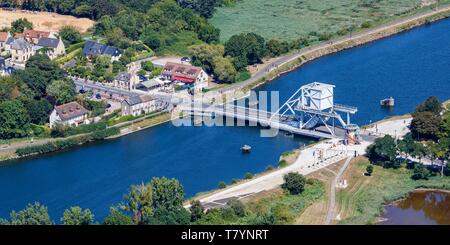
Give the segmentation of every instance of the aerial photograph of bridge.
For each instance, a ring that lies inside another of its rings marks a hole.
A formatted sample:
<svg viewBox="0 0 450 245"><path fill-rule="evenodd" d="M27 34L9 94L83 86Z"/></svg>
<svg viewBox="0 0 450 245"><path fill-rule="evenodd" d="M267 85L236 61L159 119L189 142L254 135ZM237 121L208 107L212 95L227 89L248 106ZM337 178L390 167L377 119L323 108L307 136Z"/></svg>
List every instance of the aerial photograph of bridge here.
<svg viewBox="0 0 450 245"><path fill-rule="evenodd" d="M26 0L0 0L0 225L7 228L11 225L93 225L105 227L109 225L165 225L187 227L183 232L172 231L174 239L213 242L236 240L266 240L277 235L270 228L301 229L313 224L331 228L340 225L450 225L450 0L303 0ZM255 228L237 234L206 232L212 225L250 225Z"/></svg>

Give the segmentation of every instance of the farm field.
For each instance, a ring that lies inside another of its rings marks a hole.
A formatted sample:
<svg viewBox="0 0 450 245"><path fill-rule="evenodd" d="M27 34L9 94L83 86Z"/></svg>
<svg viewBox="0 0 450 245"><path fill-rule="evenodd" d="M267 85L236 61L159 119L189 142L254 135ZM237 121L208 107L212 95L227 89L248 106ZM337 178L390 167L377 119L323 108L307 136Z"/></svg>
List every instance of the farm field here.
<svg viewBox="0 0 450 245"><path fill-rule="evenodd" d="M81 32L86 32L88 28L92 27L96 23L90 19L84 18L77 18L72 16L46 12L36 12L17 10L11 11L0 9L0 28L10 27L11 23L16 20L21 18L25 18L33 23L34 29L39 30L43 30L53 32L57 32L61 27L69 25L75 27Z"/></svg>
<svg viewBox="0 0 450 245"><path fill-rule="evenodd" d="M434 4L434 0L345 0L336 1L331 0L241 0L231 6L225 6L218 9L218 10L210 21L213 25L221 29L221 40L226 41L230 36L244 32L254 32L261 35L267 39L276 38L282 40L293 40L301 37L305 37L312 32L334 34L342 30L360 27L364 22L374 23L381 21L386 21L399 16L407 15L417 10ZM450 1L444 0L441 4L450 2Z"/></svg>

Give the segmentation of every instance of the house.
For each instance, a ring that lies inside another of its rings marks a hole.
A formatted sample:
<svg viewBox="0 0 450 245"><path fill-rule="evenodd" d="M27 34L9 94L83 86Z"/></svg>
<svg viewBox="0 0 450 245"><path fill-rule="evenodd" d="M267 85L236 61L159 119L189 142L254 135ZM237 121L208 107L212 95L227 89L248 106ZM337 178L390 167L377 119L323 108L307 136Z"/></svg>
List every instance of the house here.
<svg viewBox="0 0 450 245"><path fill-rule="evenodd" d="M50 59L54 59L65 54L65 46L63 42L60 38L54 38L42 37L44 38L39 38L39 39L36 45L38 50L44 50L44 52Z"/></svg>
<svg viewBox="0 0 450 245"><path fill-rule="evenodd" d="M6 63L5 59L2 57L0 57L0 76L2 76L6 75L7 72Z"/></svg>
<svg viewBox="0 0 450 245"><path fill-rule="evenodd" d="M196 89L200 90L207 87L209 78L205 71L204 72L202 68L185 64L174 63L169 61L164 67L162 73L163 77L172 81L176 81L181 82L187 84L194 84Z"/></svg>
<svg viewBox="0 0 450 245"><path fill-rule="evenodd" d="M122 101L121 106L122 112L122 116L130 115L134 116L138 116L144 113L149 113L157 110L157 104L155 99L149 95L140 95L142 96L137 96L131 97Z"/></svg>
<svg viewBox="0 0 450 245"><path fill-rule="evenodd" d="M33 30L24 30L24 32L23 33L19 33L14 36L16 39L21 38L25 39L26 41L30 43L37 44L40 38L49 38L50 36L50 32L41 31Z"/></svg>
<svg viewBox="0 0 450 245"><path fill-rule="evenodd" d="M139 82L139 78L136 74L128 72L120 72L116 77L113 82L114 82L113 86L119 88L128 90L132 90L136 88L136 86Z"/></svg>
<svg viewBox="0 0 450 245"><path fill-rule="evenodd" d="M0 52L2 52L6 50L6 41L11 37L9 33L10 32L0 32Z"/></svg>
<svg viewBox="0 0 450 245"><path fill-rule="evenodd" d="M71 102L59 106L55 106L55 107L50 116L50 127L52 128L59 124L60 125L65 125L72 126L76 127L83 124L89 124L88 115L89 111L76 102Z"/></svg>
<svg viewBox="0 0 450 245"><path fill-rule="evenodd" d="M87 41L84 47L82 52L83 56L90 58L94 57L98 55L110 55L111 57L111 62L120 60L121 54L121 53L119 49L113 46L110 46L98 43L91 41Z"/></svg>
<svg viewBox="0 0 450 245"><path fill-rule="evenodd" d="M35 54L35 50L32 44L29 43L22 38L17 38L19 39L13 39L13 41L12 42L8 44L9 51L11 55L11 59L10 63L14 66L25 67L26 62Z"/></svg>

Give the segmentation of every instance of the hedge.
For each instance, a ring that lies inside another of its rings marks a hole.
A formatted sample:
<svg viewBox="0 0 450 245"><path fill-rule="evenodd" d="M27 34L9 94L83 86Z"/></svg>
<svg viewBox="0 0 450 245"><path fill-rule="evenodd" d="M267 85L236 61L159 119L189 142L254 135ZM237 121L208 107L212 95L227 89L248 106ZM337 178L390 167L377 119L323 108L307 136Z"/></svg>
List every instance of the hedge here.
<svg viewBox="0 0 450 245"><path fill-rule="evenodd" d="M16 150L16 154L20 157L31 155L38 154L48 153L65 149L78 145L94 141L101 140L117 134L121 131L117 128L107 128L109 129L100 130L87 135L80 136L68 139L55 141L47 143L42 145L30 146L22 148Z"/></svg>

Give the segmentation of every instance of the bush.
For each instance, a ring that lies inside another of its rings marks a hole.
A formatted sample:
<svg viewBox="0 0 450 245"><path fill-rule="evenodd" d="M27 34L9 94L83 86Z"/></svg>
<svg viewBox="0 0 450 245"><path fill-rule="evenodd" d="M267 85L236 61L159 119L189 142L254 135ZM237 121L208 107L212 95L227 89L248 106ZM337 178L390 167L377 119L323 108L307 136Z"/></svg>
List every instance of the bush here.
<svg viewBox="0 0 450 245"><path fill-rule="evenodd" d="M274 169L275 168L271 165L268 165L265 170L266 171L270 171Z"/></svg>
<svg viewBox="0 0 450 245"><path fill-rule="evenodd" d="M413 171L413 175L411 177L412 179L417 180L423 179L427 180L430 175L430 171L422 164L416 164Z"/></svg>
<svg viewBox="0 0 450 245"><path fill-rule="evenodd" d="M218 185L218 188L221 189L226 188L227 185L226 184L224 181L220 181Z"/></svg>
<svg viewBox="0 0 450 245"><path fill-rule="evenodd" d="M232 199L234 200L230 200L227 204L227 206L233 210L235 215L239 217L244 217L246 213L244 204L240 201L236 199Z"/></svg>
<svg viewBox="0 0 450 245"><path fill-rule="evenodd" d="M284 160L279 161L278 166L279 167L281 168L287 166L288 165L287 161L283 159Z"/></svg>
<svg viewBox="0 0 450 245"><path fill-rule="evenodd" d="M374 170L373 165L369 165L366 167L366 171L369 176L371 176L373 172L373 168Z"/></svg>
<svg viewBox="0 0 450 245"><path fill-rule="evenodd" d="M303 175L296 173L292 172L287 174L283 177L284 179L284 184L283 182L282 188L288 190L290 194L294 195L298 195L304 191L306 179Z"/></svg>
<svg viewBox="0 0 450 245"><path fill-rule="evenodd" d="M249 172L248 172L244 175L244 179L252 179L253 178L253 174Z"/></svg>

